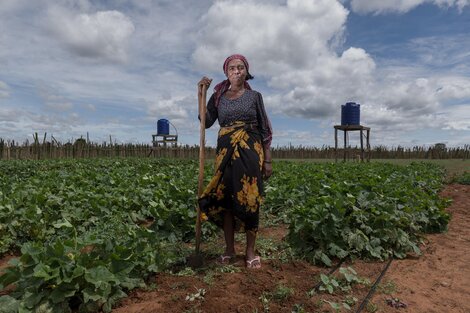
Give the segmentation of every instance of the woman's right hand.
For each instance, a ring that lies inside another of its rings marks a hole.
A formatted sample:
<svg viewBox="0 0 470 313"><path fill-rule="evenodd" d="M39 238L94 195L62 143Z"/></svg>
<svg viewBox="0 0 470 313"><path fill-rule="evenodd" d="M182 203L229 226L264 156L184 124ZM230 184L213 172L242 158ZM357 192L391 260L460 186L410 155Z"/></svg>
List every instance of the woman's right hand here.
<svg viewBox="0 0 470 313"><path fill-rule="evenodd" d="M200 94L202 94L202 93L203 86L207 87L205 89L207 90L209 87L212 81L213 80L209 78L204 76L204 77L200 78L202 79L198 82L198 89Z"/></svg>
<svg viewBox="0 0 470 313"><path fill-rule="evenodd" d="M199 115L199 119L201 119L200 116L205 116L206 108L206 103L202 103L206 97L206 93L212 81L213 80L205 76L201 78L201 79L198 83L198 101Z"/></svg>

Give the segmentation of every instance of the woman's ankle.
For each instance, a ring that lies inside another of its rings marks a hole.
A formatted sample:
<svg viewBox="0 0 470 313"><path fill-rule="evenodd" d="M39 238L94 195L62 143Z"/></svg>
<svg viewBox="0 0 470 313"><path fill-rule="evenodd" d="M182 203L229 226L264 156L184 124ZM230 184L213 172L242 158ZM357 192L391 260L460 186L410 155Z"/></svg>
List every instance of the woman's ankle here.
<svg viewBox="0 0 470 313"><path fill-rule="evenodd" d="M234 256L236 254L235 249L225 249L225 251L223 255L226 256Z"/></svg>
<svg viewBox="0 0 470 313"><path fill-rule="evenodd" d="M249 260L250 260L256 257L256 254L254 250L246 250L245 255L246 255L246 259Z"/></svg>

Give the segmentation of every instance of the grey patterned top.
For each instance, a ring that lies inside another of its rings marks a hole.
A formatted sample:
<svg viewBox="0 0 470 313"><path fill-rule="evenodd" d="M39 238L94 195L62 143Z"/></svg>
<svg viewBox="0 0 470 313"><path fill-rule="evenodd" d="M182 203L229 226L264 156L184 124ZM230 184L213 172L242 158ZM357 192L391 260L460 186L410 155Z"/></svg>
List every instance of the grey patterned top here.
<svg viewBox="0 0 470 313"><path fill-rule="evenodd" d="M206 118L206 128L211 127L218 118L219 126L223 127L231 125L236 121L242 121L248 123L256 123L262 137L264 146L269 148L272 140L272 132L270 123L265 110L262 95L256 91L247 89L239 98L232 100L228 99L222 94L218 107L215 107L215 93L211 96L207 105Z"/></svg>

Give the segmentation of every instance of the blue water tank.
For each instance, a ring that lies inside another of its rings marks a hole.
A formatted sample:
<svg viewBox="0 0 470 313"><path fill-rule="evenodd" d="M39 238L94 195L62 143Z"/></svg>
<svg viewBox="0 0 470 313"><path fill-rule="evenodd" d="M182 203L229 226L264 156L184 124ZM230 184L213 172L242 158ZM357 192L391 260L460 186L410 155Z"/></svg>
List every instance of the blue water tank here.
<svg viewBox="0 0 470 313"><path fill-rule="evenodd" d="M346 104L341 106L341 125L360 125L360 104L358 104L354 102L347 102Z"/></svg>
<svg viewBox="0 0 470 313"><path fill-rule="evenodd" d="M166 119L159 119L157 122L157 135L169 135L169 121Z"/></svg>

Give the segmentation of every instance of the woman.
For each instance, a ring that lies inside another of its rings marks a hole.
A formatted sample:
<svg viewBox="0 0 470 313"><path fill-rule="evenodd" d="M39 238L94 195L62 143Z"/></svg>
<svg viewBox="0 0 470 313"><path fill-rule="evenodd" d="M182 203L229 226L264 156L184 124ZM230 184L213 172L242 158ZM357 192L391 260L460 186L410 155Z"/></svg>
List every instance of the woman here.
<svg viewBox="0 0 470 313"><path fill-rule="evenodd" d="M236 54L227 58L224 63L223 69L227 79L215 86L214 92L208 101L206 115L206 128L211 127L217 119L221 127L218 136L217 151L215 165L215 174L199 199L199 203L203 216L223 228L226 245L225 251L218 262L228 263L235 257L234 236L234 231L246 231L246 267L251 268L261 268L261 262L260 257L255 255L255 243L259 221L259 210L262 199L263 183L263 178L269 178L272 173L272 169L270 148L272 136L272 129L264 107L262 96L259 92L252 90L247 81L253 78L249 72L249 64L244 56ZM204 76L198 83L200 93L203 85L209 87L212 80Z"/></svg>

